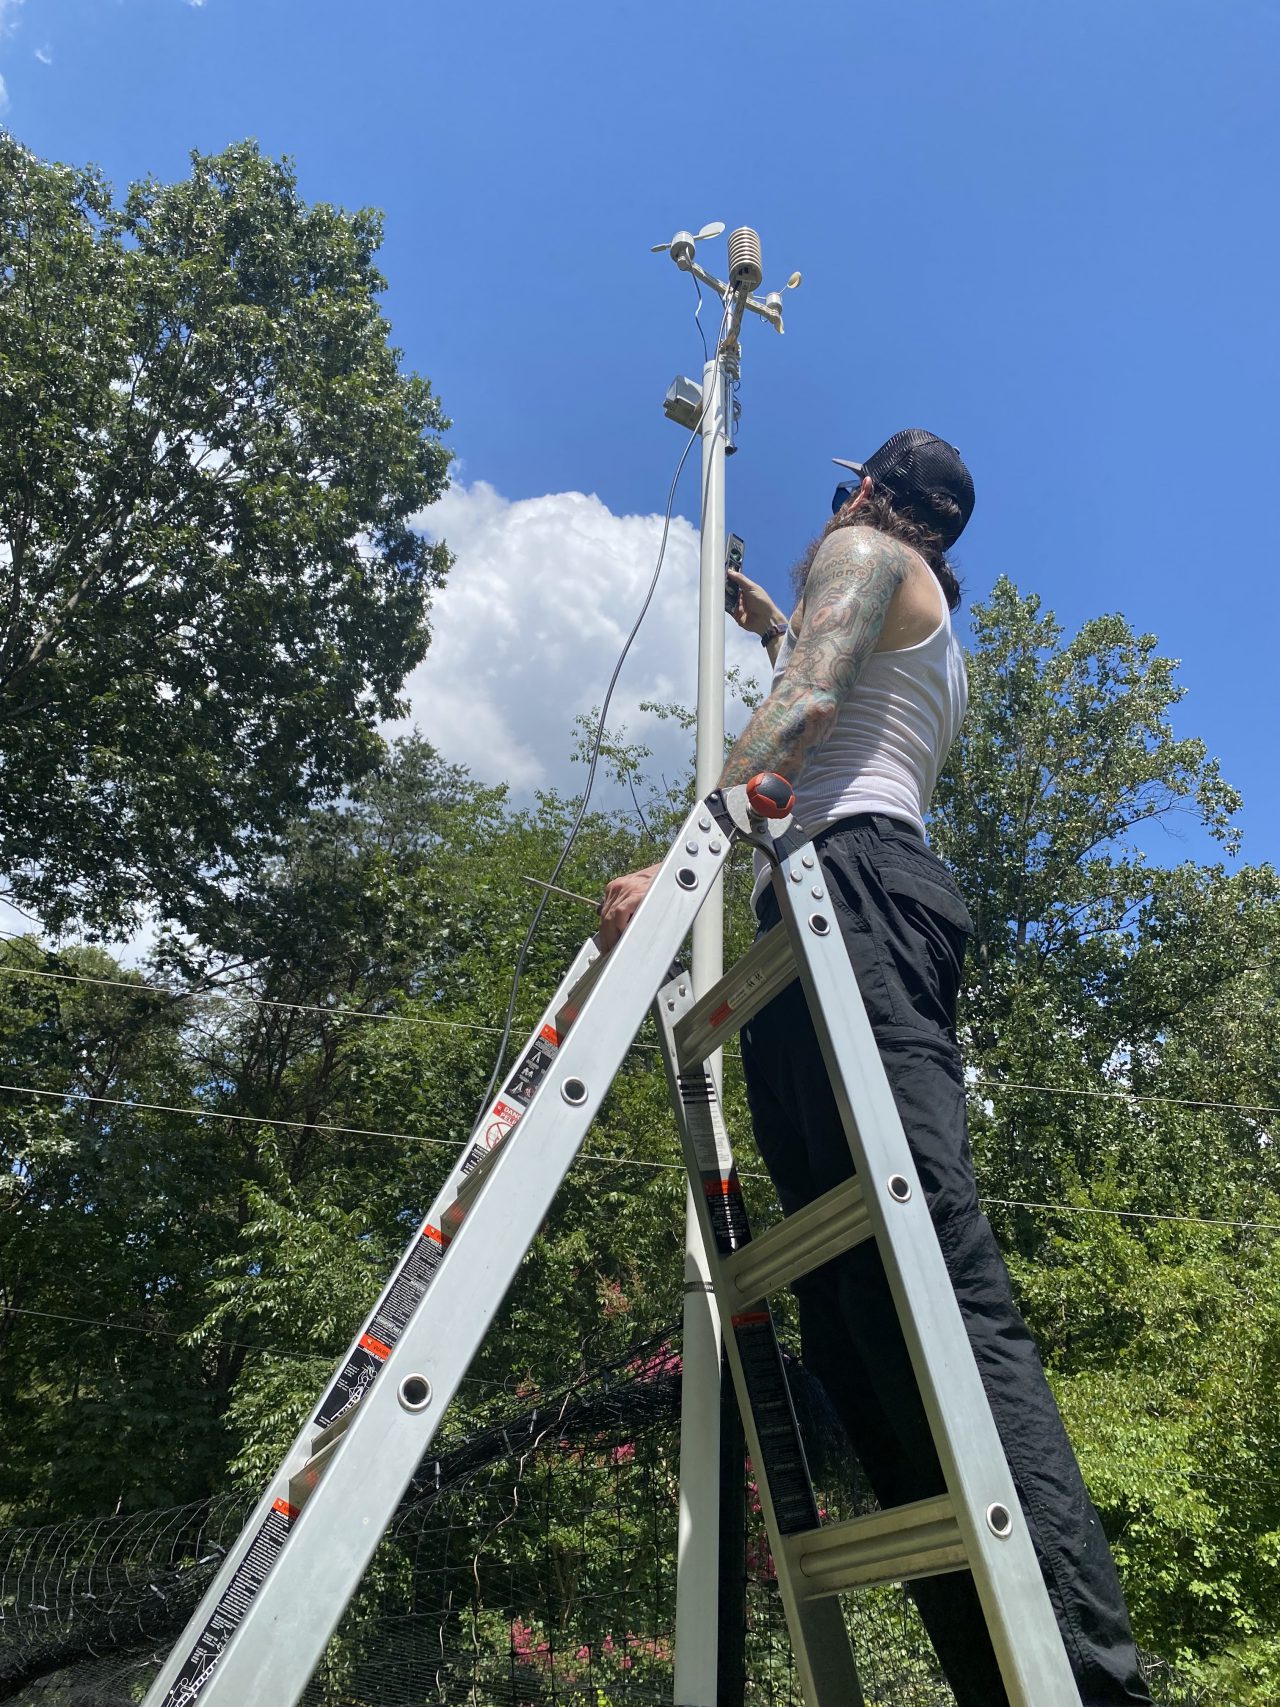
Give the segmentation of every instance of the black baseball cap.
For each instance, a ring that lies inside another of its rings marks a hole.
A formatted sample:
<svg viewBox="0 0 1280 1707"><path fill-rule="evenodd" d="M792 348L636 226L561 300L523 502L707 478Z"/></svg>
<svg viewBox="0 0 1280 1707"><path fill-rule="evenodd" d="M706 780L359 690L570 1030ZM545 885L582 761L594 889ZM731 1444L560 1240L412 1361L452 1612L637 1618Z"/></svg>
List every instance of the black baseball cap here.
<svg viewBox="0 0 1280 1707"><path fill-rule="evenodd" d="M908 429L895 434L863 463L836 458L832 460L855 473L858 483L867 475L888 495L892 507L940 535L944 549L950 548L959 537L972 512L975 500L973 480L956 447L924 429ZM837 488L831 505L834 515L858 490L854 482L842 482ZM934 502L936 497L944 500L941 506Z"/></svg>

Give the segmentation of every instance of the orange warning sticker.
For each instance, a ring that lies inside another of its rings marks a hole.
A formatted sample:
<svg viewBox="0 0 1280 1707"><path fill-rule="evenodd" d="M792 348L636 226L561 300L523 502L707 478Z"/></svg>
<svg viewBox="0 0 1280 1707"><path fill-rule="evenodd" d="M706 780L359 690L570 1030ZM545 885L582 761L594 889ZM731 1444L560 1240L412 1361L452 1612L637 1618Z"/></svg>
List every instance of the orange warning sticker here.
<svg viewBox="0 0 1280 1707"><path fill-rule="evenodd" d="M291 1521L298 1515L299 1508L282 1498L277 1498L273 1503L273 1510Z"/></svg>
<svg viewBox="0 0 1280 1707"><path fill-rule="evenodd" d="M708 1023L713 1027L717 1027L725 1023L731 1017L733 1010L729 1002L725 1001L709 1015Z"/></svg>
<svg viewBox="0 0 1280 1707"><path fill-rule="evenodd" d="M443 1245L445 1241L441 1230L428 1223L423 1226L423 1237L436 1243Z"/></svg>
<svg viewBox="0 0 1280 1707"><path fill-rule="evenodd" d="M371 1353L382 1362L390 1355L391 1348L368 1333L363 1333L358 1343L361 1347Z"/></svg>
<svg viewBox="0 0 1280 1707"><path fill-rule="evenodd" d="M555 1028L551 1023L546 1023L540 1028L539 1037L553 1048L558 1048L560 1040Z"/></svg>
<svg viewBox="0 0 1280 1707"><path fill-rule="evenodd" d="M495 1105L492 1111L493 1118L485 1130L484 1139L486 1146L491 1149L500 1144L521 1117L522 1111L505 1102L500 1100Z"/></svg>
<svg viewBox="0 0 1280 1707"><path fill-rule="evenodd" d="M756 1326L768 1323L770 1319L768 1311L757 1311L732 1315L731 1321L734 1328Z"/></svg>
<svg viewBox="0 0 1280 1707"><path fill-rule="evenodd" d="M704 1192L708 1197L738 1195L741 1189L736 1177L718 1179L704 1178L702 1183Z"/></svg>

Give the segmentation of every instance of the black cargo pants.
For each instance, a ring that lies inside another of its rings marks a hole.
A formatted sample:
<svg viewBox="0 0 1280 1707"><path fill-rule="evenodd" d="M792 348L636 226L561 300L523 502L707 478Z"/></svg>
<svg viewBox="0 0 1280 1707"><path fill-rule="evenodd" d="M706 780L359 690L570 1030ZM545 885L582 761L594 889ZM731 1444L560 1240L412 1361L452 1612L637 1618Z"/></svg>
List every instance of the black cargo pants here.
<svg viewBox="0 0 1280 1707"><path fill-rule="evenodd" d="M955 1033L956 1003L971 920L947 870L914 832L888 818L866 814L841 821L815 838L836 913L873 1027L1084 1705L1149 1702L1110 1549L1084 1485L1032 1338L1014 1303L1004 1262L977 1199L967 1131L963 1068ZM826 1387L880 1503L887 1507L943 1493L945 1484L877 1248L870 1240L797 1282L805 1363ZM853 1172L848 1146L800 984L794 980L742 1033L745 1074L756 1137L786 1213L813 1200ZM999 1707L1007 1702L971 1575L964 1572L919 1581L911 1588L960 1707ZM778 922L777 902L769 890L757 905L763 929Z"/></svg>

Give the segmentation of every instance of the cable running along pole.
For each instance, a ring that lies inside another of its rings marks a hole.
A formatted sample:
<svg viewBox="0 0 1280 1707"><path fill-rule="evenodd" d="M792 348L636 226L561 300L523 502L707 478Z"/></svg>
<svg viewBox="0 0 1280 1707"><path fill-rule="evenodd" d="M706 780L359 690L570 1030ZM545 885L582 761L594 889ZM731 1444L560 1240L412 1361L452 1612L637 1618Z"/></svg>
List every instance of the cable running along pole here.
<svg viewBox="0 0 1280 1707"><path fill-rule="evenodd" d="M729 281L717 280L696 261L697 242L721 235L725 226L716 221L695 234L683 230L654 251L668 250L677 266L716 292L725 306L717 347L705 364L701 385L679 376L668 390L664 411L685 428L700 425L702 455L695 793L704 799L717 784L724 762L726 456L733 451L738 408L734 395L740 374L740 328L746 311L756 313L782 332L781 291L755 298L763 277L758 235L746 226L729 234ZM707 1261L689 1187L686 1218L674 1688L676 1707L717 1707L719 1534L721 1498L721 1333ZM715 889L698 914L692 930L692 985L697 994L709 990L724 974L723 881L717 877ZM717 1050L710 1063L718 1090L722 1087L722 1056ZM796 272L785 289L801 283Z"/></svg>

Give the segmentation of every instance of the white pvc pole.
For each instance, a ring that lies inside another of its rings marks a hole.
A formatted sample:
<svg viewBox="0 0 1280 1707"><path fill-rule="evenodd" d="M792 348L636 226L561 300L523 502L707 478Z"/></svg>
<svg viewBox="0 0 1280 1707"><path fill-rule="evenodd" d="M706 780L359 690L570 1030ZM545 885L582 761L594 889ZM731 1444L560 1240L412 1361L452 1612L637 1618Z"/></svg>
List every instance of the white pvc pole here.
<svg viewBox="0 0 1280 1707"><path fill-rule="evenodd" d="M715 1707L717 1687L721 1352L719 1320L710 1290L710 1276L689 1195L687 1203L680 1450L680 1497L677 1554L674 1697L677 1707ZM724 606L726 387L718 358L708 362L703 372L702 463L699 629L695 779L697 796L703 797L717 784L724 762L725 613ZM723 890L720 879L699 912L692 931L692 982L695 995L706 991L723 973ZM717 1050L710 1063L719 1090L722 1084L721 1057Z"/></svg>

